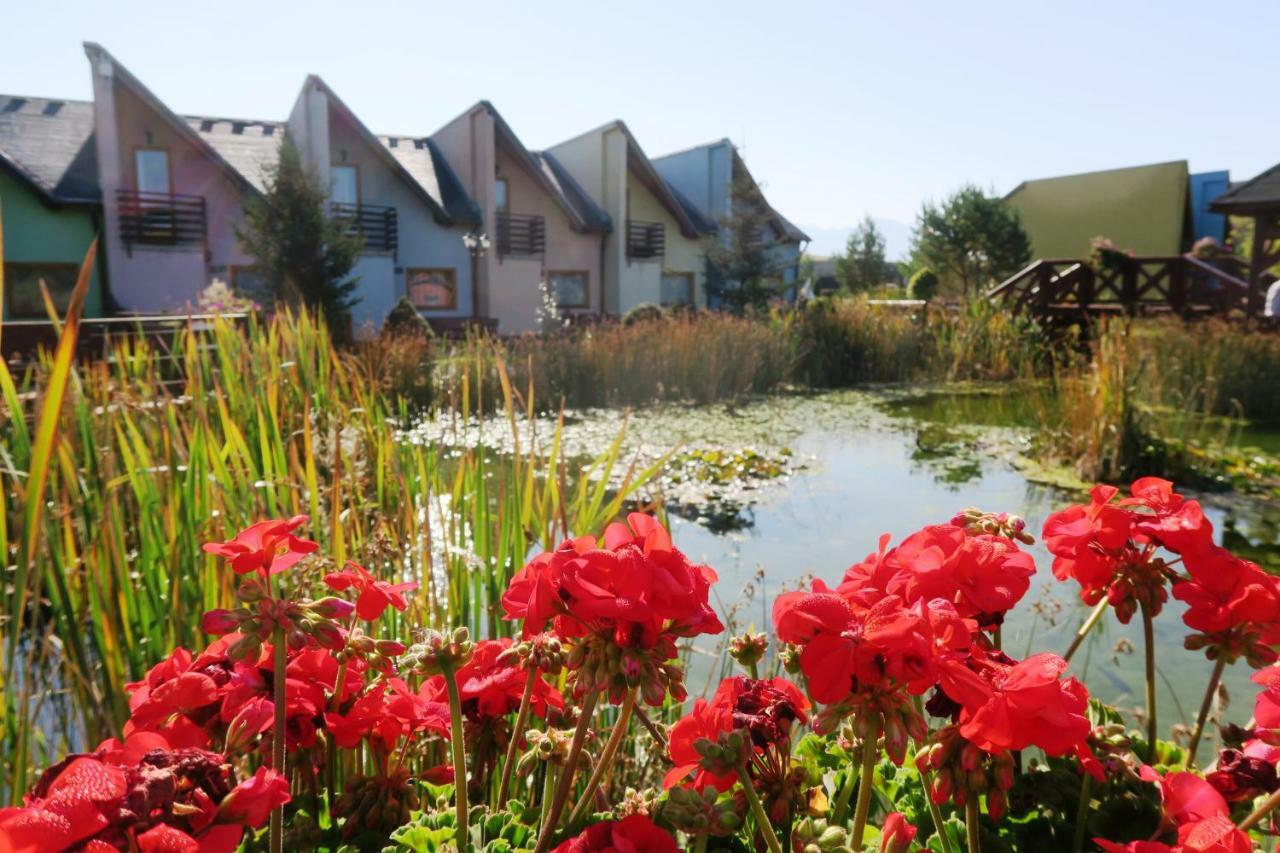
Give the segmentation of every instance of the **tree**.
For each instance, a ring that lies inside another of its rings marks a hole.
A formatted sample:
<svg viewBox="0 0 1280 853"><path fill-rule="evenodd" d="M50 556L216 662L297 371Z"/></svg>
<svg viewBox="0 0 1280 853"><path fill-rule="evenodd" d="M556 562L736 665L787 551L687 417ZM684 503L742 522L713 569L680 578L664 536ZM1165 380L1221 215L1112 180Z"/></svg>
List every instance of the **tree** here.
<svg viewBox="0 0 1280 853"><path fill-rule="evenodd" d="M731 185L731 213L720 222L721 240L716 242L706 254L708 292L719 299L721 305L735 311L762 306L780 295L786 287L774 273L773 262L764 235L771 226L772 213L755 184L744 174L736 174Z"/></svg>
<svg viewBox="0 0 1280 853"><path fill-rule="evenodd" d="M848 238L845 253L836 259L836 278L842 288L855 293L868 290L883 283L887 267L885 252L885 239L872 218L868 214Z"/></svg>
<svg viewBox="0 0 1280 853"><path fill-rule="evenodd" d="M987 196L978 187L966 186L938 205L926 201L918 218L913 236L912 259L914 268L929 266L936 272L943 290L970 296L1007 277L1026 265L1030 259L1030 242L1016 212L999 198Z"/></svg>
<svg viewBox="0 0 1280 853"><path fill-rule="evenodd" d="M908 285L909 298L930 301L936 296L939 284L937 276L930 267L922 267L911 276Z"/></svg>
<svg viewBox="0 0 1280 853"><path fill-rule="evenodd" d="M349 235L346 222L328 215L328 191L317 175L305 167L297 147L286 138L280 149L278 160L266 176L264 194L246 203L244 227L237 227L237 237L246 253L253 257L262 283L276 299L322 311L335 337L341 340L346 334L350 308L360 300L353 296L357 280L349 276L362 250L360 240Z"/></svg>

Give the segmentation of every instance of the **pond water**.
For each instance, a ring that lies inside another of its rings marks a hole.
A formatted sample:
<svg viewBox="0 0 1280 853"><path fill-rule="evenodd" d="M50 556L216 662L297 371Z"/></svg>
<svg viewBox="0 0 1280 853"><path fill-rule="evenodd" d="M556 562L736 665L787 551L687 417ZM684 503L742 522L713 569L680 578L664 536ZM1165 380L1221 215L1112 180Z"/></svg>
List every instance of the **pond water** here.
<svg viewBox="0 0 1280 853"><path fill-rule="evenodd" d="M770 398L739 407L654 410L632 414L628 430L639 450L653 451L676 439L688 446L751 447L766 455L790 450L790 474L760 481L732 497L742 505L737 524L725 525L722 516L692 511L671 521L678 546L719 572L718 595L723 607L734 607L738 626L767 627L769 606L778 592L817 577L836 584L846 568L875 550L879 535L889 532L895 541L927 524L944 522L966 506L1020 514L1037 536L1046 516L1080 496L1030 481L1013 462L1026 449L1025 412L1017 394L918 394L888 390ZM1039 567L1030 591L1003 628L1004 647L1016 657L1042 650L1062 653L1087 612L1074 583L1056 583L1049 569L1051 558L1039 543L1031 547ZM1127 709L1143 705L1141 620L1122 627L1110 616L1073 659L1073 669L1102 700ZM1161 725L1192 724L1212 666L1202 655L1182 649L1181 604L1171 600L1155 626ZM1271 506L1236 497L1203 496L1216 529L1234 547L1247 546L1251 557L1274 560L1280 553L1280 514ZM1226 709L1227 718L1243 723L1252 713L1251 671L1242 663L1230 668L1224 682L1232 702ZM596 417L578 423L603 428Z"/></svg>
<svg viewBox="0 0 1280 853"><path fill-rule="evenodd" d="M849 391L763 398L743 405L582 412L566 417L565 452L594 456L626 425L626 453L648 462L678 446L676 472L654 489L668 501L674 538L683 551L719 572L718 604L742 628L767 629L772 601L780 591L806 585L812 577L836 584L847 567L875 550L880 534L889 533L894 543L927 524L944 522L966 506L1021 514L1037 537L1046 515L1081 498L1080 494L1036 483L1015 463L1029 448L1025 427L1031 414L1023 397L1007 388L967 386L961 389ZM1054 581L1049 554L1038 543L1030 548L1039 567L1027 597L1009 616L1003 630L1004 648L1017 658L1035 650L1063 653L1087 612L1075 584ZM1110 615L1076 654L1071 668L1101 700L1129 710L1144 705L1140 619L1124 627ZM1175 724L1192 725L1212 666L1201 653L1183 650L1182 605L1171 600L1156 623L1159 716L1163 730ZM1234 495L1201 496L1218 534L1233 549L1280 572L1280 514L1275 505ZM1223 682L1231 700L1223 716L1242 723L1252 714L1251 670L1241 663L1229 668ZM693 662L689 688L696 695L716 672L707 647ZM691 474L688 457L712 448L721 451L709 477L704 465ZM505 423L469 438L500 446ZM542 421L529 427L548 437L553 422Z"/></svg>

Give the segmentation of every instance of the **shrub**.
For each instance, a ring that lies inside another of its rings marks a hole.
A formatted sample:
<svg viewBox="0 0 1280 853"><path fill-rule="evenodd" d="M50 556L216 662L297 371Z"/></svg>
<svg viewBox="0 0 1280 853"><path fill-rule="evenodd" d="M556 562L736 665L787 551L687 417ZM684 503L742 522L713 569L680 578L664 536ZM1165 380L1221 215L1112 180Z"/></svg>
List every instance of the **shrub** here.
<svg viewBox="0 0 1280 853"><path fill-rule="evenodd" d="M930 301L936 297L939 287L939 279L936 273L930 268L926 266L919 269L912 275L908 283L909 298Z"/></svg>

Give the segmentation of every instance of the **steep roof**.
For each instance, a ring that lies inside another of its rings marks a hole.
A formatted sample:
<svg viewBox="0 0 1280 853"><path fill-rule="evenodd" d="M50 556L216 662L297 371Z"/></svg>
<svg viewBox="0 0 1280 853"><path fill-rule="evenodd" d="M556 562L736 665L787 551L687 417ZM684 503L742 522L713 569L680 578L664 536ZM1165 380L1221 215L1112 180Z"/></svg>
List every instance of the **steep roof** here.
<svg viewBox="0 0 1280 853"><path fill-rule="evenodd" d="M94 63L110 63L115 79L127 87L145 104L172 127L175 132L204 154L229 177L243 189L251 193L257 192L252 183L239 171L203 136L199 133L184 119L176 114L167 106L105 48L95 42L84 42L83 46L87 57Z"/></svg>
<svg viewBox="0 0 1280 853"><path fill-rule="evenodd" d="M676 200L684 209L686 213L700 231L704 233L715 233L718 229L718 224L703 212L671 183L666 181L667 188Z"/></svg>
<svg viewBox="0 0 1280 853"><path fill-rule="evenodd" d="M101 199L94 139L94 115L92 102L7 95L0 95L0 164L35 191L49 204L99 204Z"/></svg>
<svg viewBox="0 0 1280 853"><path fill-rule="evenodd" d="M434 141L429 138L389 135L381 135L379 140L421 188L439 204L455 222L476 226L482 223L482 214L479 208L467 193L462 183L450 166Z"/></svg>
<svg viewBox="0 0 1280 853"><path fill-rule="evenodd" d="M1280 207L1280 163L1250 180L1233 186L1226 192L1210 202L1210 209L1216 212L1231 214L1243 214L1265 210L1273 210Z"/></svg>
<svg viewBox="0 0 1280 853"><path fill-rule="evenodd" d="M585 191L552 153L544 152L529 152L559 196L576 211L588 230L601 231L608 231L612 229L612 219Z"/></svg>
<svg viewBox="0 0 1280 853"><path fill-rule="evenodd" d="M380 140L318 75L308 75L304 85L304 92L307 87L315 87L325 94L331 107L355 129L357 133L400 179L414 191L432 211L437 221L446 225L453 224L452 219L440 201L435 198L406 168Z"/></svg>
<svg viewBox="0 0 1280 853"><path fill-rule="evenodd" d="M1189 173L1186 161L1162 163L1026 181L1007 195L1005 200L1016 209L1031 242L1033 255L1040 258L1077 258L1089 255L1091 239L1102 235L1138 255L1173 255L1182 252L1189 229Z"/></svg>
<svg viewBox="0 0 1280 853"><path fill-rule="evenodd" d="M203 139L257 191L263 192L271 168L278 162L279 148L285 136L285 126L282 122L191 116L184 116L185 121Z"/></svg>
<svg viewBox="0 0 1280 853"><path fill-rule="evenodd" d="M784 242L810 242L809 236L783 216L769 203L762 189L746 165L737 148L729 140L725 139L702 147L710 147L721 144L729 144L733 153L733 170L746 176L753 188L770 212L775 228Z"/></svg>

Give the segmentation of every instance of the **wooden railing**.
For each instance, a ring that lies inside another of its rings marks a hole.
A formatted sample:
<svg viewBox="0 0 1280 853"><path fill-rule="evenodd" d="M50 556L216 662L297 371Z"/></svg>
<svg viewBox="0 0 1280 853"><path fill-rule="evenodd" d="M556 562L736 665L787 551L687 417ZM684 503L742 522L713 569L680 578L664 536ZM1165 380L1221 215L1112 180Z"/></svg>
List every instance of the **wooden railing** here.
<svg viewBox="0 0 1280 853"><path fill-rule="evenodd" d="M545 218L541 215L516 214L499 212L496 217L497 251L499 256L535 256L545 254Z"/></svg>
<svg viewBox="0 0 1280 853"><path fill-rule="evenodd" d="M1240 275L1241 262L1231 257L1206 259L1188 255L1120 258L1101 271L1078 259L1037 260L987 293L988 298L1013 310L1051 318L1075 318L1093 314L1145 314L1169 312L1185 315L1226 313L1247 308L1249 285Z"/></svg>
<svg viewBox="0 0 1280 853"><path fill-rule="evenodd" d="M396 253L398 246L398 217L396 208L392 206L376 205L356 205L331 202L331 211L335 218L347 221L349 235L361 240L365 250Z"/></svg>
<svg viewBox="0 0 1280 853"><path fill-rule="evenodd" d="M626 249L628 258L642 259L662 257L665 253L665 227L663 223L639 221L628 219L626 232L627 244Z"/></svg>
<svg viewBox="0 0 1280 853"><path fill-rule="evenodd" d="M206 212L205 199L201 196L143 192L132 190L117 190L116 199L120 238L130 252L135 245L164 246L203 245L206 239Z"/></svg>

